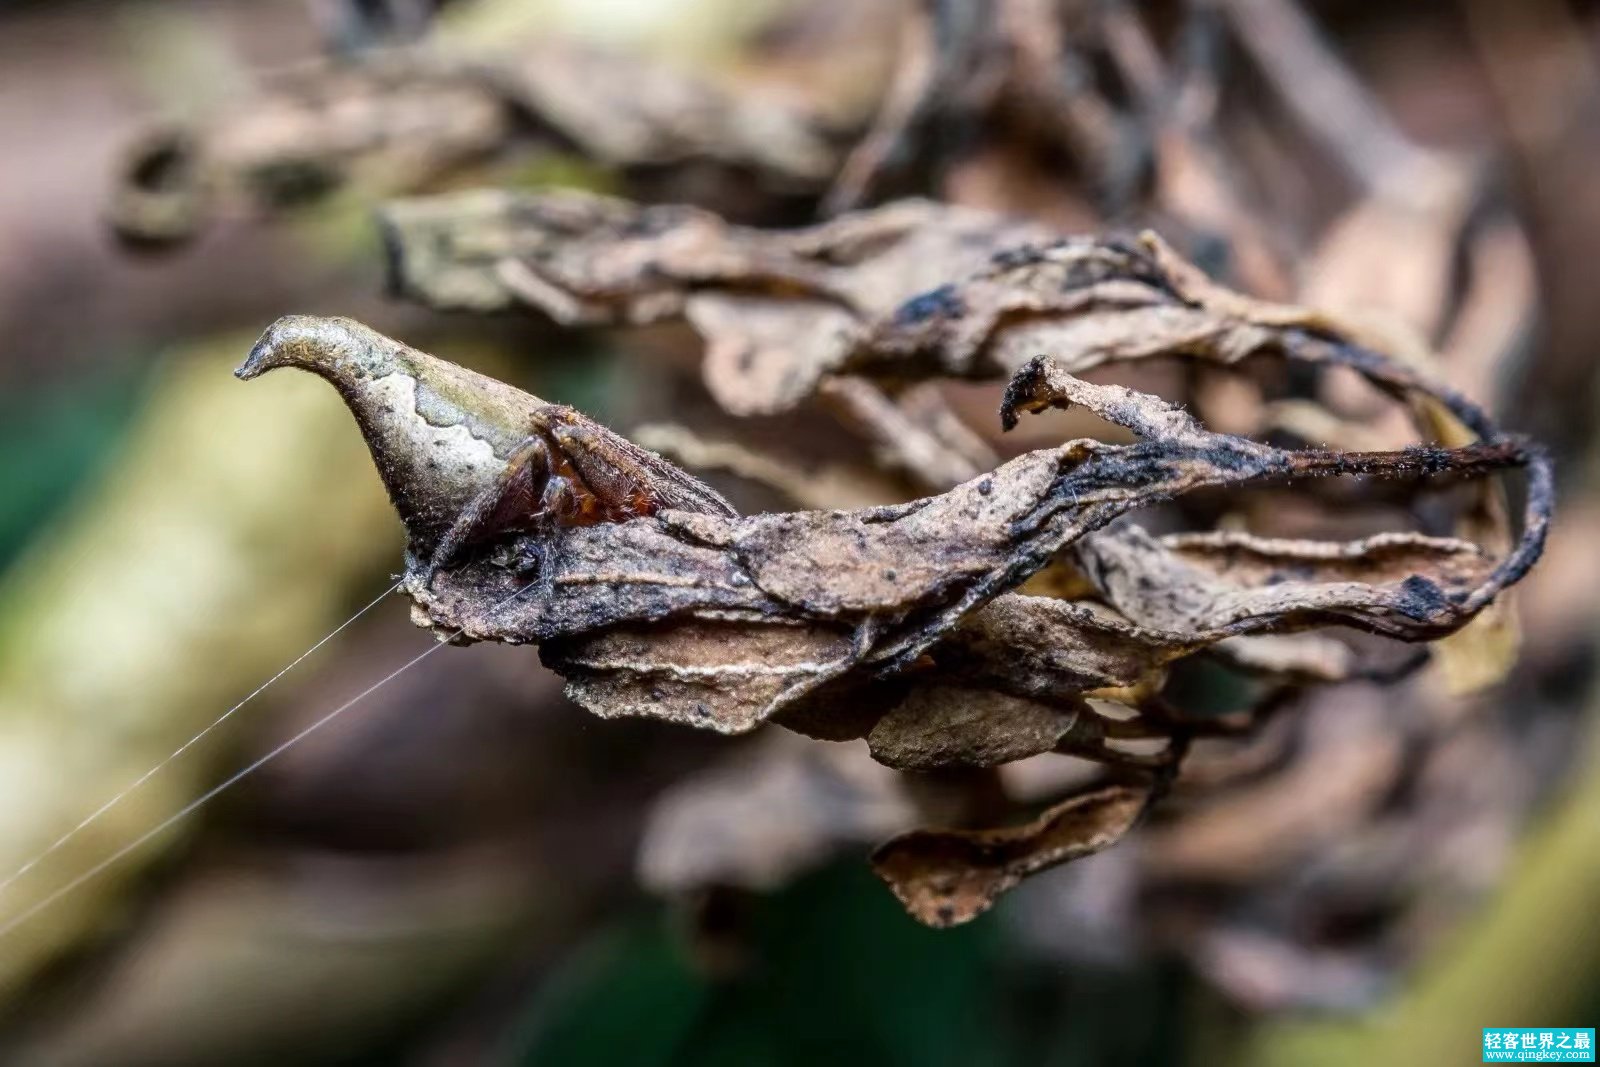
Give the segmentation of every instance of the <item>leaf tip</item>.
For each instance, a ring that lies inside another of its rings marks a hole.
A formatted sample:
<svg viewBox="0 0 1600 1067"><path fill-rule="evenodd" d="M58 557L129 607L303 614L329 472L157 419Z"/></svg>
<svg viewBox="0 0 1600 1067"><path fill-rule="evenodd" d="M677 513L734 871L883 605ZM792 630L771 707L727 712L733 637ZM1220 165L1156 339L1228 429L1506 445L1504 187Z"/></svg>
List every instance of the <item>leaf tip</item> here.
<svg viewBox="0 0 1600 1067"><path fill-rule="evenodd" d="M1001 428L1008 432L1015 428L1020 420L1020 413L1039 409L1038 395L1045 384L1052 366L1050 359L1044 355L1035 355L1014 374L1004 393L1000 407Z"/></svg>
<svg viewBox="0 0 1600 1067"><path fill-rule="evenodd" d="M251 380L269 371L286 366L298 367L328 376L334 372L342 357L349 353L370 346L371 340L380 336L360 323L344 318L301 315L285 315L276 320L261 334L243 363L233 372L239 380Z"/></svg>

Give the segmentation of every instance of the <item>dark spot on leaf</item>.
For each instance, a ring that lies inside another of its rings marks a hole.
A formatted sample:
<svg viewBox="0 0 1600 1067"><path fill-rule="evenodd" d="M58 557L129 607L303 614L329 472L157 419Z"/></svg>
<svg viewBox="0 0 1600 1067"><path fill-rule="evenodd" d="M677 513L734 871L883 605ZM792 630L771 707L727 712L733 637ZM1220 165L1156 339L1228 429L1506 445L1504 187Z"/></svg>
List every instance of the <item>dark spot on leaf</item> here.
<svg viewBox="0 0 1600 1067"><path fill-rule="evenodd" d="M906 301L895 311L894 324L903 326L921 323L936 317L958 318L966 314L966 307L953 285L944 285Z"/></svg>

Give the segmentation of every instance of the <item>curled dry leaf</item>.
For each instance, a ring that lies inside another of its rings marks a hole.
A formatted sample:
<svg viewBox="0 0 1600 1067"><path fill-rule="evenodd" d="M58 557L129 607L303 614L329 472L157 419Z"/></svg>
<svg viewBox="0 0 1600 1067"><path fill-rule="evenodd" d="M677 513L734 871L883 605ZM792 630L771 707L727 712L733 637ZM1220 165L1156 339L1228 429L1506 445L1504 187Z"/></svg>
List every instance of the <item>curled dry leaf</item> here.
<svg viewBox="0 0 1600 1067"><path fill-rule="evenodd" d="M946 927L969 921L988 909L999 896L1036 872L1095 853L1115 843L1131 829L1153 795L1149 787L1117 785L1075 796L1047 810L1036 819L1021 826L986 830L917 830L898 836L878 848L871 857L874 869L912 915L929 926Z"/></svg>
<svg viewBox="0 0 1600 1067"><path fill-rule="evenodd" d="M1256 300L1218 286L1150 232L1133 239L1061 238L1003 215L923 201L902 201L791 232L734 226L707 212L679 206L643 206L591 195L474 192L398 202L384 211L396 288L435 307L492 310L523 304L568 324L613 325L685 319L706 338L703 376L710 392L730 413L778 413L815 394L835 375L864 376L894 382L935 378L990 380L1012 377L1034 355L1046 351L1061 371L1076 374L1110 363L1177 355L1229 365L1263 352L1318 364L1350 366L1384 392L1435 401L1479 437L1489 437L1489 420L1479 407L1410 364L1374 351L1341 323L1311 309Z"/></svg>
<svg viewBox="0 0 1600 1067"><path fill-rule="evenodd" d="M1414 642L1457 631L1535 561L1550 512L1548 466L1540 450L1483 422L1485 440L1470 445L1371 452L1293 451L1208 431L1176 406L1126 388L1086 384L1043 357L1027 362L1010 384L1001 415L1008 426L1024 411L1076 403L1138 435L1133 445L1079 440L1025 454L947 492L902 505L740 516L695 478L576 413L414 350L349 320L288 318L267 330L240 371L241 378L292 365L329 379L353 412L409 534L404 585L419 623L461 639L535 643L577 702L601 716L645 715L736 734L768 722L836 741L864 737L879 762L914 770L985 767L1049 751L1069 752L1146 779L1133 800L1114 791L1077 798L1025 828L926 839L933 873L963 857L969 876L927 875L959 898L947 920L937 903L912 909L934 923L969 918L1024 874L1110 843L1180 760L1197 729L1154 697L1166 663L1242 636L1291 634L1333 623ZM1498 562L1468 542L1400 533L1343 545L1211 534L1155 538L1116 519L1196 489L1241 488L1342 474L1411 481L1425 476L1476 477L1518 465L1530 471L1523 538ZM1076 566L1089 594L1074 601L1020 594L1018 586L1051 564ZM1233 330L1259 330L1270 315L1229 294L1212 294L1202 306ZM919 848L903 844L889 852L896 886L916 885ZM1092 698L1114 690L1127 711L1111 715ZM1361 367L1396 389L1391 367ZM1133 739L1156 743L1155 751L1129 749Z"/></svg>
<svg viewBox="0 0 1600 1067"><path fill-rule="evenodd" d="M978 268L1003 247L1050 237L1047 230L991 213L927 201L905 201L793 231L768 231L733 225L709 212L678 205L641 206L623 200L576 192L541 194L478 191L394 202L383 210L395 288L410 297L446 309L497 310L522 304L567 325L616 325L687 319L708 341L703 379L724 408L744 415L784 410L814 392L821 376L842 364L859 343L864 324L891 315L907 301Z"/></svg>
<svg viewBox="0 0 1600 1067"><path fill-rule="evenodd" d="M566 325L605 325L685 319L708 340L702 378L711 394L729 412L743 416L783 411L813 394L872 444L882 468L909 476L920 489L947 490L993 466L993 452L952 416L933 389L919 386L893 397L862 377L820 375L846 358L863 321L892 313L897 306L949 276L976 268L1005 244L1047 237L1046 230L988 213L917 200L783 234L735 226L709 212L680 205L639 206L620 200L572 191L533 196L495 190L394 202L382 212L395 289L440 308L489 311L525 304Z"/></svg>
<svg viewBox="0 0 1600 1067"><path fill-rule="evenodd" d="M422 47L379 52L286 71L266 94L199 126L153 128L128 145L112 193L111 219L119 234L134 241L167 242L190 237L217 213L259 213L310 200L351 182L379 195L413 192L468 167L519 152L570 153L618 172L702 163L756 176L777 191L819 189L831 173L836 153L807 116L756 94L710 84L648 60L571 44L542 43L487 57L462 56Z"/></svg>
<svg viewBox="0 0 1600 1067"><path fill-rule="evenodd" d="M1428 612L1411 598L1452 600L1467 595L1489 577L1495 562L1471 542L1405 533L1385 534L1355 542L1337 543L1267 539L1231 532L1153 538L1135 526L1111 535L1085 539L1077 546L1076 559L1108 601L1140 623L1185 632L1221 631L1241 619L1273 620L1286 626L1301 619L1333 624L1351 619L1372 632L1388 633L1389 617L1398 620L1395 636L1406 636L1415 619Z"/></svg>

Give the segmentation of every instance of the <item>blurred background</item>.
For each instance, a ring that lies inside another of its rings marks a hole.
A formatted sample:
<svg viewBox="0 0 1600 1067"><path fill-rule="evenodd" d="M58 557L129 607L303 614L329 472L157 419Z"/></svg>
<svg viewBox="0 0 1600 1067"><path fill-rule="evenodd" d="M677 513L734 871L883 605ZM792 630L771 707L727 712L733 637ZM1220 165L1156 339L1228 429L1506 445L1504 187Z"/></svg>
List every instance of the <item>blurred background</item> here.
<svg viewBox="0 0 1600 1067"><path fill-rule="evenodd" d="M389 298L373 208L390 196L476 187L577 188L708 207L741 222L781 227L911 193L1024 215L1070 233L1153 227L1238 289L1390 317L1440 351L1444 377L1557 452L1561 505L1546 559L1514 593L1521 643L1506 670L1427 670L1389 687L1360 681L1306 690L1272 735L1240 745L1229 787L1184 800L1113 850L1033 879L975 924L936 932L909 920L863 862L897 817L873 807L885 771L852 749L771 731L736 741L647 721L598 721L569 704L531 649L480 645L435 654L205 808L6 935L0 946L0 1062L22 1065L391 1064L1250 1064L1475 1062L1482 1026L1591 1025L1600 1017L1600 778L1594 776L1600 515L1593 245L1600 234L1600 8L1561 0L1059 0L967 5L870 0L12 0L0 14L0 874L13 871L388 587L400 565L401 531L338 397L308 376L274 375L246 389L230 376L262 327L283 313L342 314L628 429L664 419L846 466L862 453L820 414L741 422L718 410L698 380L699 340L685 327L570 333L528 314L444 314ZM391 596L0 894L3 923L429 645ZM805 136L781 151L760 114L723 130L688 96L681 130L645 70L782 116ZM1003 455L1060 438L1058 422L1003 441L992 418L998 388L961 387L951 403ZM1224 379L1168 368L1138 383L1225 413L1236 403ZM785 506L769 490L719 480L743 508ZM457 83L429 56L482 65ZM1202 696L1228 679L1191 677Z"/></svg>

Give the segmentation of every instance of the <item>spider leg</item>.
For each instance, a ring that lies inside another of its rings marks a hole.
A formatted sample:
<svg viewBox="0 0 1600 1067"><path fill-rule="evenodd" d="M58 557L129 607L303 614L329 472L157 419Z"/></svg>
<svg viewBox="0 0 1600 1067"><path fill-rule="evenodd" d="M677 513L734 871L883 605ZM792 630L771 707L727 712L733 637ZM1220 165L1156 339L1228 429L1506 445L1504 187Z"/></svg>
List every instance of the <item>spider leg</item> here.
<svg viewBox="0 0 1600 1067"><path fill-rule="evenodd" d="M544 466L548 456L548 448L541 436L531 434L510 454L503 469L494 481L466 505L431 553L422 575L425 588L430 588L435 573L452 562L464 547L485 533L497 518L519 478L533 465Z"/></svg>

